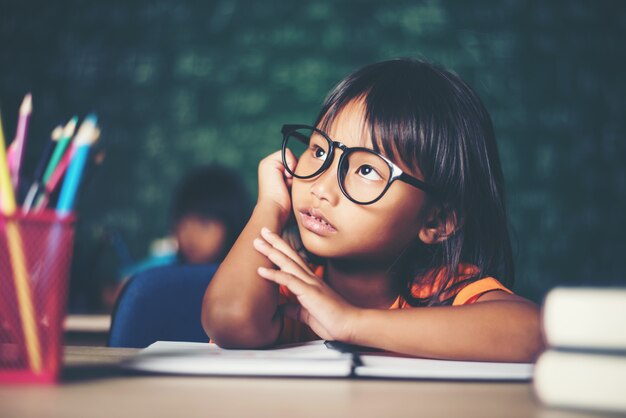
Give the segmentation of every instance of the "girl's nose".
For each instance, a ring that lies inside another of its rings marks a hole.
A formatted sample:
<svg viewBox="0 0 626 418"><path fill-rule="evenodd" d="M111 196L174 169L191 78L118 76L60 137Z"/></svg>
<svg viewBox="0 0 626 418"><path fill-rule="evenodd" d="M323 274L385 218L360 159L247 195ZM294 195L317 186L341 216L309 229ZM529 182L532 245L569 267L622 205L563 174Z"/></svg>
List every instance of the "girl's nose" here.
<svg viewBox="0 0 626 418"><path fill-rule="evenodd" d="M336 205L340 197L341 191L340 191L337 179L337 170L338 158L335 158L335 160L328 169L313 179L310 189L311 194L320 200L325 200L332 206Z"/></svg>

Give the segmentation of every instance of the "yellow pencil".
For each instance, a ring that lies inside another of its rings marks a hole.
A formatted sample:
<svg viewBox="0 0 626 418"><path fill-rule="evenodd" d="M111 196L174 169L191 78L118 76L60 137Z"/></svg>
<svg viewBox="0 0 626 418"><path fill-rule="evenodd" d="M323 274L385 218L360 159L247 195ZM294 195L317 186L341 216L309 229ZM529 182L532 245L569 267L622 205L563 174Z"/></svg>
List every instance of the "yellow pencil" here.
<svg viewBox="0 0 626 418"><path fill-rule="evenodd" d="M22 238L18 226L13 220L7 219L5 225L9 250L13 271L13 276L21 321L30 369L36 373L40 373L42 369L41 347L38 334L27 269L23 249ZM16 205L7 162L4 136L1 117L0 118L0 211L7 216L13 215L16 210Z"/></svg>

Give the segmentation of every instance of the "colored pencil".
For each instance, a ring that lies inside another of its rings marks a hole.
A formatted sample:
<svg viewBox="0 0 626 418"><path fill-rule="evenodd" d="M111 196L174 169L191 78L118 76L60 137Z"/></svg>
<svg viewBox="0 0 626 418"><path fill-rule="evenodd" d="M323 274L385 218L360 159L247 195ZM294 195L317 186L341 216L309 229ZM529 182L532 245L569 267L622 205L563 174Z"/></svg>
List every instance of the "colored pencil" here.
<svg viewBox="0 0 626 418"><path fill-rule="evenodd" d="M72 146L70 144L76 128L78 117L74 116L64 127L61 137L55 147L52 155L44 172L38 194L34 198L35 203L34 206L38 210L45 206L47 203L47 198L45 192L52 177L59 168L59 164L64 159L66 154L70 154L70 159L71 157ZM61 176L65 171L66 167L62 169Z"/></svg>
<svg viewBox="0 0 626 418"><path fill-rule="evenodd" d="M31 370L36 373L40 373L42 369L42 360L41 349L29 281L21 234L16 223L8 217L4 224L7 236L7 240L13 272L13 277L20 317L29 365ZM2 197L0 210L5 216L10 217L16 212L16 205L7 162L2 122L0 116L0 193Z"/></svg>
<svg viewBox="0 0 626 418"><path fill-rule="evenodd" d="M63 215L69 214L73 207L77 191L81 181L84 168L88 158L90 148L97 137L98 130L97 125L97 118L95 114L90 114L84 120L75 138L75 154L71 161L64 181L61 190L57 207L57 212Z"/></svg>
<svg viewBox="0 0 626 418"><path fill-rule="evenodd" d="M50 197L54 192L59 184L70 164L74 156L76 150L75 141L66 153L51 176L47 184L43 188L43 192L40 196L36 204L36 209L39 210L47 206ZM92 138L94 142L99 138L100 130L96 129L93 134Z"/></svg>
<svg viewBox="0 0 626 418"><path fill-rule="evenodd" d="M43 184L47 183L50 177L54 171L57 165L63 156L74 134L78 120L78 116L74 116L65 126L63 130L61 138L59 140L49 161L43 176Z"/></svg>
<svg viewBox="0 0 626 418"><path fill-rule="evenodd" d="M63 126L59 125L52 132L50 140L48 141L34 173L33 182L29 189L21 209L25 212L28 212L32 206L37 195L42 185L44 170L49 160L56 145L62 136Z"/></svg>
<svg viewBox="0 0 626 418"><path fill-rule="evenodd" d="M29 92L25 96L20 107L17 127L16 131L16 135L8 150L7 157L12 185L16 195L19 191L20 169L23 158L25 145L30 118L32 111L32 96Z"/></svg>
<svg viewBox="0 0 626 418"><path fill-rule="evenodd" d="M40 210L46 207L50 197L63 177L75 153L75 146L72 144L63 157L57 165L56 168L50 177L47 183L41 187L42 193L38 195L35 205L36 210Z"/></svg>

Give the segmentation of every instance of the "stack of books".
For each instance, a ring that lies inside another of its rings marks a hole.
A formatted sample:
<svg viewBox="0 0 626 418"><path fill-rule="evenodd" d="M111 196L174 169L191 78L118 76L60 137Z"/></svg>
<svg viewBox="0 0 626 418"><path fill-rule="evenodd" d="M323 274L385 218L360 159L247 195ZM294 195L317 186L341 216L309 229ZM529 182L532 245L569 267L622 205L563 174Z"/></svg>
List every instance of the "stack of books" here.
<svg viewBox="0 0 626 418"><path fill-rule="evenodd" d="M543 323L544 333L548 348L540 357L536 365L534 375L534 387L537 397L548 406L602 410L607 411L626 412L626 288L558 288L549 292L544 303L543 312Z"/></svg>

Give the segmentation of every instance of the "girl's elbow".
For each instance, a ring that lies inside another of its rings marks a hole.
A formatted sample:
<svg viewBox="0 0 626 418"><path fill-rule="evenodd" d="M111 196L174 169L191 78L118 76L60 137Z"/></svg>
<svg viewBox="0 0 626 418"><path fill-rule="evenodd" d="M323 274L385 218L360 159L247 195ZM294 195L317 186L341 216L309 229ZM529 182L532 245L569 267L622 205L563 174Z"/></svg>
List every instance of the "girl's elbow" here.
<svg viewBox="0 0 626 418"><path fill-rule="evenodd" d="M523 324L520 328L519 346L519 361L526 362L535 362L539 356L545 349L545 343L541 329L541 317L539 308L535 305L529 303L528 305Z"/></svg>
<svg viewBox="0 0 626 418"><path fill-rule="evenodd" d="M239 331L242 327L247 325L247 317L244 312L238 309L234 309L232 305L223 305L214 301L204 301L202 309L202 324L205 332L211 340L221 346L229 346L235 348L238 344Z"/></svg>
<svg viewBox="0 0 626 418"><path fill-rule="evenodd" d="M201 313L201 323L204 330L207 335L207 338L211 338L214 333L213 330L215 327L213 319L215 316L212 305L206 303L206 297L202 304Z"/></svg>
<svg viewBox="0 0 626 418"><path fill-rule="evenodd" d="M492 335L496 338L490 341L490 345L495 349L492 360L498 361L509 362L531 363L535 362L545 347L541 329L541 319L540 312L537 306L529 302L513 302L513 305L508 305L506 311L501 312L504 321L498 323Z"/></svg>
<svg viewBox="0 0 626 418"><path fill-rule="evenodd" d="M202 324L205 332L215 343L224 348L258 348L271 344L259 330L253 319L253 314L247 307L230 304L227 306L222 306L218 303L208 303L204 302L202 309Z"/></svg>
<svg viewBox="0 0 626 418"><path fill-rule="evenodd" d="M520 338L520 341L512 357L512 361L517 362L532 363L536 362L541 353L546 349L540 332L535 332L534 330Z"/></svg>
<svg viewBox="0 0 626 418"><path fill-rule="evenodd" d="M533 329L528 346L527 353L527 357L529 362L536 362L541 353L546 350L546 346L541 329L540 320L538 325Z"/></svg>

